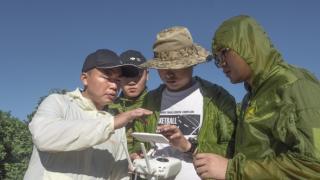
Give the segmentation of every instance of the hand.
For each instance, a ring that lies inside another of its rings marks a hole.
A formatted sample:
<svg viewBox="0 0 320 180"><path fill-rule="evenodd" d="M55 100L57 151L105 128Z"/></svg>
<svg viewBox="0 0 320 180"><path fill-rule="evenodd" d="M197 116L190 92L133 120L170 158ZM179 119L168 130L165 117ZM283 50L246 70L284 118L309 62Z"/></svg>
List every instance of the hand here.
<svg viewBox="0 0 320 180"><path fill-rule="evenodd" d="M136 159L140 159L143 158L143 154L139 153L132 153L131 155L130 153L130 158L132 161Z"/></svg>
<svg viewBox="0 0 320 180"><path fill-rule="evenodd" d="M150 111L146 109L140 108L136 108L138 109L135 109L121 113L116 116L115 115L114 122L114 129L118 129L122 127L126 126L127 123L132 121L137 118L142 118L144 116L152 114L152 111Z"/></svg>
<svg viewBox="0 0 320 180"><path fill-rule="evenodd" d="M171 145L179 150L179 151L184 152L188 151L191 147L191 143L185 138L181 131L177 126L173 125L162 125L157 127L157 131L165 136L169 141Z"/></svg>
<svg viewBox="0 0 320 180"><path fill-rule="evenodd" d="M136 152L134 153L132 153L129 155L132 162L136 159L139 159L143 158L143 154L139 152L140 153ZM129 171L130 172L134 172L134 167L133 167L129 165L128 167Z"/></svg>
<svg viewBox="0 0 320 180"><path fill-rule="evenodd" d="M219 155L208 153L200 153L194 156L194 158L193 163L196 171L199 176L203 179L209 178L218 179L225 179L225 175L227 170L228 161L229 160Z"/></svg>

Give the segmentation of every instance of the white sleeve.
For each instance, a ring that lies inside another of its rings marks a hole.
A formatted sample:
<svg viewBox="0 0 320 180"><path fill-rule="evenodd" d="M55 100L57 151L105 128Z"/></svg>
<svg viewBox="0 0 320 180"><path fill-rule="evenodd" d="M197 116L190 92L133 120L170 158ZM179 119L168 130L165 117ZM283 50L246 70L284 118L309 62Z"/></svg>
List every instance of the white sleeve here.
<svg viewBox="0 0 320 180"><path fill-rule="evenodd" d="M75 116L79 119L74 119L70 118L66 119L65 114L68 104L62 95L53 94L47 97L40 105L29 126L30 131L32 135L33 142L38 149L42 151L58 151L66 151L81 150L101 143L107 140L114 131L114 120L113 116L109 114L88 119L81 117L81 115Z"/></svg>

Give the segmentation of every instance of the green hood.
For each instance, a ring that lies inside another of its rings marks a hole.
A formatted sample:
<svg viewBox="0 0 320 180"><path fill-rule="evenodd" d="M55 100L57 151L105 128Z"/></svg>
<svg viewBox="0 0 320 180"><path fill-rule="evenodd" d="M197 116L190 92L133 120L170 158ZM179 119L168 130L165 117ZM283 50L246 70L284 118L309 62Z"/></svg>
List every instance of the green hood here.
<svg viewBox="0 0 320 180"><path fill-rule="evenodd" d="M215 34L213 41L212 47L213 51L219 50L223 48L230 48L242 57L247 63L253 71L253 87L251 87L253 91L259 87L263 81L265 81L272 73L272 72L277 65L283 62L283 60L280 54L274 47L269 38L261 26L252 18L248 16L241 15L230 19L224 22L218 29Z"/></svg>
<svg viewBox="0 0 320 180"><path fill-rule="evenodd" d="M313 75L306 70L292 66L284 62L279 52L275 49L270 40L260 25L253 19L247 16L238 16L225 21L217 30L214 38L213 49L218 51L222 48L230 48L242 57L247 63L253 71L253 83L249 92L243 99L237 122L235 141L235 156L229 160L225 179L320 179L320 112L320 83Z"/></svg>

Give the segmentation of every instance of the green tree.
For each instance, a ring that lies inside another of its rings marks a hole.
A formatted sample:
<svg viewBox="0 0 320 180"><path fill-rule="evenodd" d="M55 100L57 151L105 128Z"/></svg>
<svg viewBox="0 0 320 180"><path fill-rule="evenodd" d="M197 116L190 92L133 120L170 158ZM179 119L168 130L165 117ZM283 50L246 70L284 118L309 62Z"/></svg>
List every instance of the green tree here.
<svg viewBox="0 0 320 180"><path fill-rule="evenodd" d="M13 180L22 179L25 171L26 171L32 150L32 144L31 135L26 124L22 121L16 118L11 116L10 112L4 112L0 110L0 179L11 179Z"/></svg>
<svg viewBox="0 0 320 180"><path fill-rule="evenodd" d="M28 124L32 119L38 107L45 98L52 93L64 94L68 91L64 89L51 89L48 95L40 97L40 98L33 112L27 116L27 120L23 121L11 116L10 112L5 112L0 110L0 180L4 179L7 180L18 180L22 179L28 166L29 161L32 151L33 144L30 132L28 129Z"/></svg>

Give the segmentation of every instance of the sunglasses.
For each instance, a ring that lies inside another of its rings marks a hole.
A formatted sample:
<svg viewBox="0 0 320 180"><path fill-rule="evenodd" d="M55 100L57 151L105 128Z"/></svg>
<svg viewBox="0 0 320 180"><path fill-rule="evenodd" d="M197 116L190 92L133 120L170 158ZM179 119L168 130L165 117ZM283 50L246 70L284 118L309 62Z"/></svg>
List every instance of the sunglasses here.
<svg viewBox="0 0 320 180"><path fill-rule="evenodd" d="M225 57L226 59L226 54L230 49L228 48L224 48L222 49L217 53L213 55L214 61L215 64L217 68L221 68L222 66L226 64Z"/></svg>

